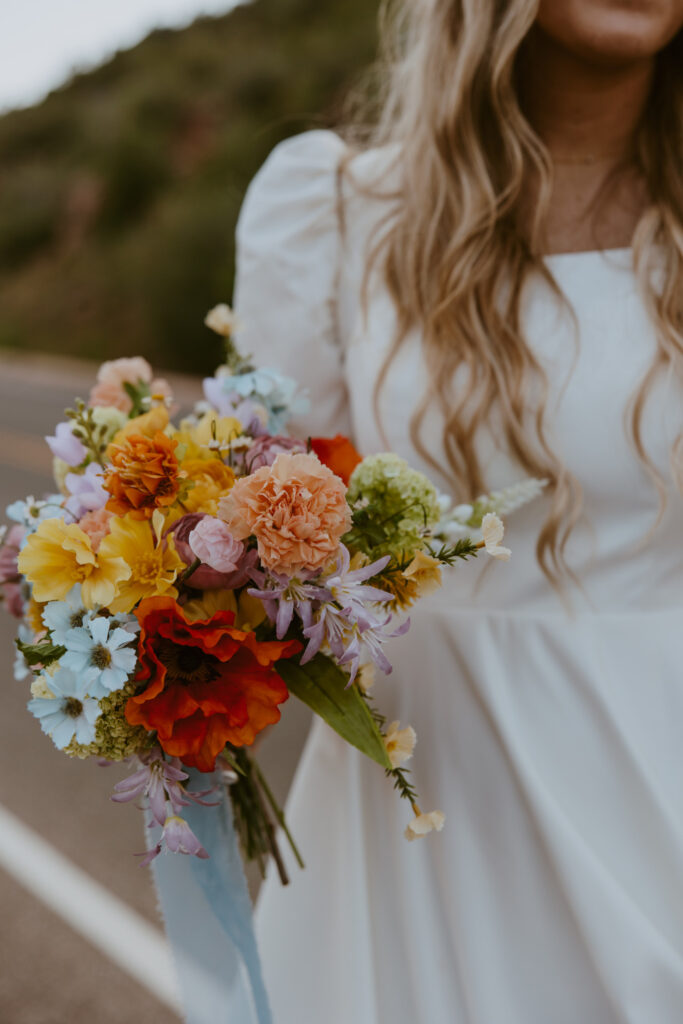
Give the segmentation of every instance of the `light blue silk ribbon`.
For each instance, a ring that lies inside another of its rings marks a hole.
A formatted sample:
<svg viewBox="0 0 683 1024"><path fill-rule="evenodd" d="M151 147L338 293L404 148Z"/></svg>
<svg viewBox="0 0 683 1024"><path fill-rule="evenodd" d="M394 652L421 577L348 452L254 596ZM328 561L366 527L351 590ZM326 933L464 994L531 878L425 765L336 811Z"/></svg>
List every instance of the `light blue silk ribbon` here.
<svg viewBox="0 0 683 1024"><path fill-rule="evenodd" d="M209 855L207 860L179 854L161 854L152 863L160 905L173 954L188 1024L272 1024L272 1018L264 985L252 919L252 909L233 821L232 808L221 784L216 791L221 794L219 806L210 807L193 804L183 809L183 816ZM216 782L217 778L189 769L189 790L199 791ZM160 830L156 827L148 830L148 843L156 843Z"/></svg>

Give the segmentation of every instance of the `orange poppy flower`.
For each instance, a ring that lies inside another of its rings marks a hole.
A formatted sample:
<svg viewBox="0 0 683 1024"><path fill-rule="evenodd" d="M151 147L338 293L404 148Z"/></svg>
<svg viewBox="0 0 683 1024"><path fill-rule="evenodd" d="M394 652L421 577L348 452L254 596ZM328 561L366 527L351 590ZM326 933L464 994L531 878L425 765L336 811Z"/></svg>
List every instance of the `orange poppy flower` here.
<svg viewBox="0 0 683 1024"><path fill-rule="evenodd" d="M279 659L293 656L303 648L299 641L258 642L253 632L234 629L234 614L230 611L218 611L209 620L189 621L176 601L168 597L152 597L142 601L136 611L141 630L138 647L139 667L135 680L148 683L146 688L127 702L125 714L128 723L156 731L159 744L170 755L179 757L185 764L206 772L214 770L216 757L228 743L237 746L251 745L259 731L280 719L279 705L288 698L287 688L273 666Z"/></svg>
<svg viewBox="0 0 683 1024"><path fill-rule="evenodd" d="M316 454L320 461L335 473L347 485L355 467L362 461L362 457L357 451L349 439L342 435L337 435L333 438L311 438L310 443L312 451Z"/></svg>
<svg viewBox="0 0 683 1024"><path fill-rule="evenodd" d="M151 437L135 434L122 438L121 443L112 444L108 452L113 468L104 478L104 487L111 495L106 506L108 510L118 515L130 514L135 519L150 519L155 509L173 504L178 493L180 478L179 465L174 451L178 443L159 430Z"/></svg>

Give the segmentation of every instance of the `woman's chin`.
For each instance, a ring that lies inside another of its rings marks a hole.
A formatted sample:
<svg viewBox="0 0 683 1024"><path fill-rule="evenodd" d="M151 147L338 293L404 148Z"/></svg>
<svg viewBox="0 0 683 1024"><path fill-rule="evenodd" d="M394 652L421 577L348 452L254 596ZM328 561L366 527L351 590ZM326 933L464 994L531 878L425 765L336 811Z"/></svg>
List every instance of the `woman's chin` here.
<svg viewBox="0 0 683 1024"><path fill-rule="evenodd" d="M668 45L683 26L683 7L678 0L641 0L637 2L625 0L567 0L559 5L555 0L541 0L537 21L538 27L559 46L581 58L603 66L625 65L653 57Z"/></svg>

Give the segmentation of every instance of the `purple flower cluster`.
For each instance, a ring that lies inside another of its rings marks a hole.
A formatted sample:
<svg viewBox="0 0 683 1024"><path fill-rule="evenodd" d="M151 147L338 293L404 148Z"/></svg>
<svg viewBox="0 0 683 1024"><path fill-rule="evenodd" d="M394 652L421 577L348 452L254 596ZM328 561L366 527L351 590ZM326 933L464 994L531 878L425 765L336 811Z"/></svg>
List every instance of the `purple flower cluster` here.
<svg viewBox="0 0 683 1024"><path fill-rule="evenodd" d="M405 633L411 624L408 619L392 630L392 615L382 612L383 606L392 599L392 594L366 583L384 569L391 558L387 556L361 568L351 570L349 551L342 544L334 567L315 574L303 574L292 579L276 573L258 573L259 589L251 589L249 593L263 602L269 617L275 624L278 640L285 636L295 613L301 621L308 644L301 659L301 664L308 663L325 643L339 664L351 667L349 685L354 681L364 654L385 673L391 673L392 667L381 647L387 640Z"/></svg>
<svg viewBox="0 0 683 1024"><path fill-rule="evenodd" d="M116 784L111 799L116 802L128 802L135 799L147 799L153 821L163 829L158 842L142 859L141 865L147 865L165 849L171 852L178 852L206 859L208 855L186 821L181 816L181 810L192 802L207 806L217 806L217 802L207 802L203 798L213 793L213 788L196 793L190 792L182 784L190 777L181 767L181 761L176 758L166 759L157 746L136 758L141 767L126 779Z"/></svg>

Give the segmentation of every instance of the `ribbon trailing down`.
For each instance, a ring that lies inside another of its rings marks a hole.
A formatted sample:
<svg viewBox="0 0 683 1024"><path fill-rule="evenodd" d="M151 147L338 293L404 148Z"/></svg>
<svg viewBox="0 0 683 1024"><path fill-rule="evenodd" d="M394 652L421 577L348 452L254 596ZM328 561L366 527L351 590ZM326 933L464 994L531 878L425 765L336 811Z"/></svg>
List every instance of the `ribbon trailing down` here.
<svg viewBox="0 0 683 1024"><path fill-rule="evenodd" d="M222 785L217 785L221 803L211 807L193 804L183 809L183 816L209 855L207 860L179 854L161 854L152 863L160 905L177 970L187 1024L272 1024L272 1018L264 985L252 919L252 909L228 798ZM193 791L204 790L218 779L187 768L190 775L188 786ZM155 826L148 830L148 844L156 843L160 830ZM153 820L147 812L147 823Z"/></svg>

